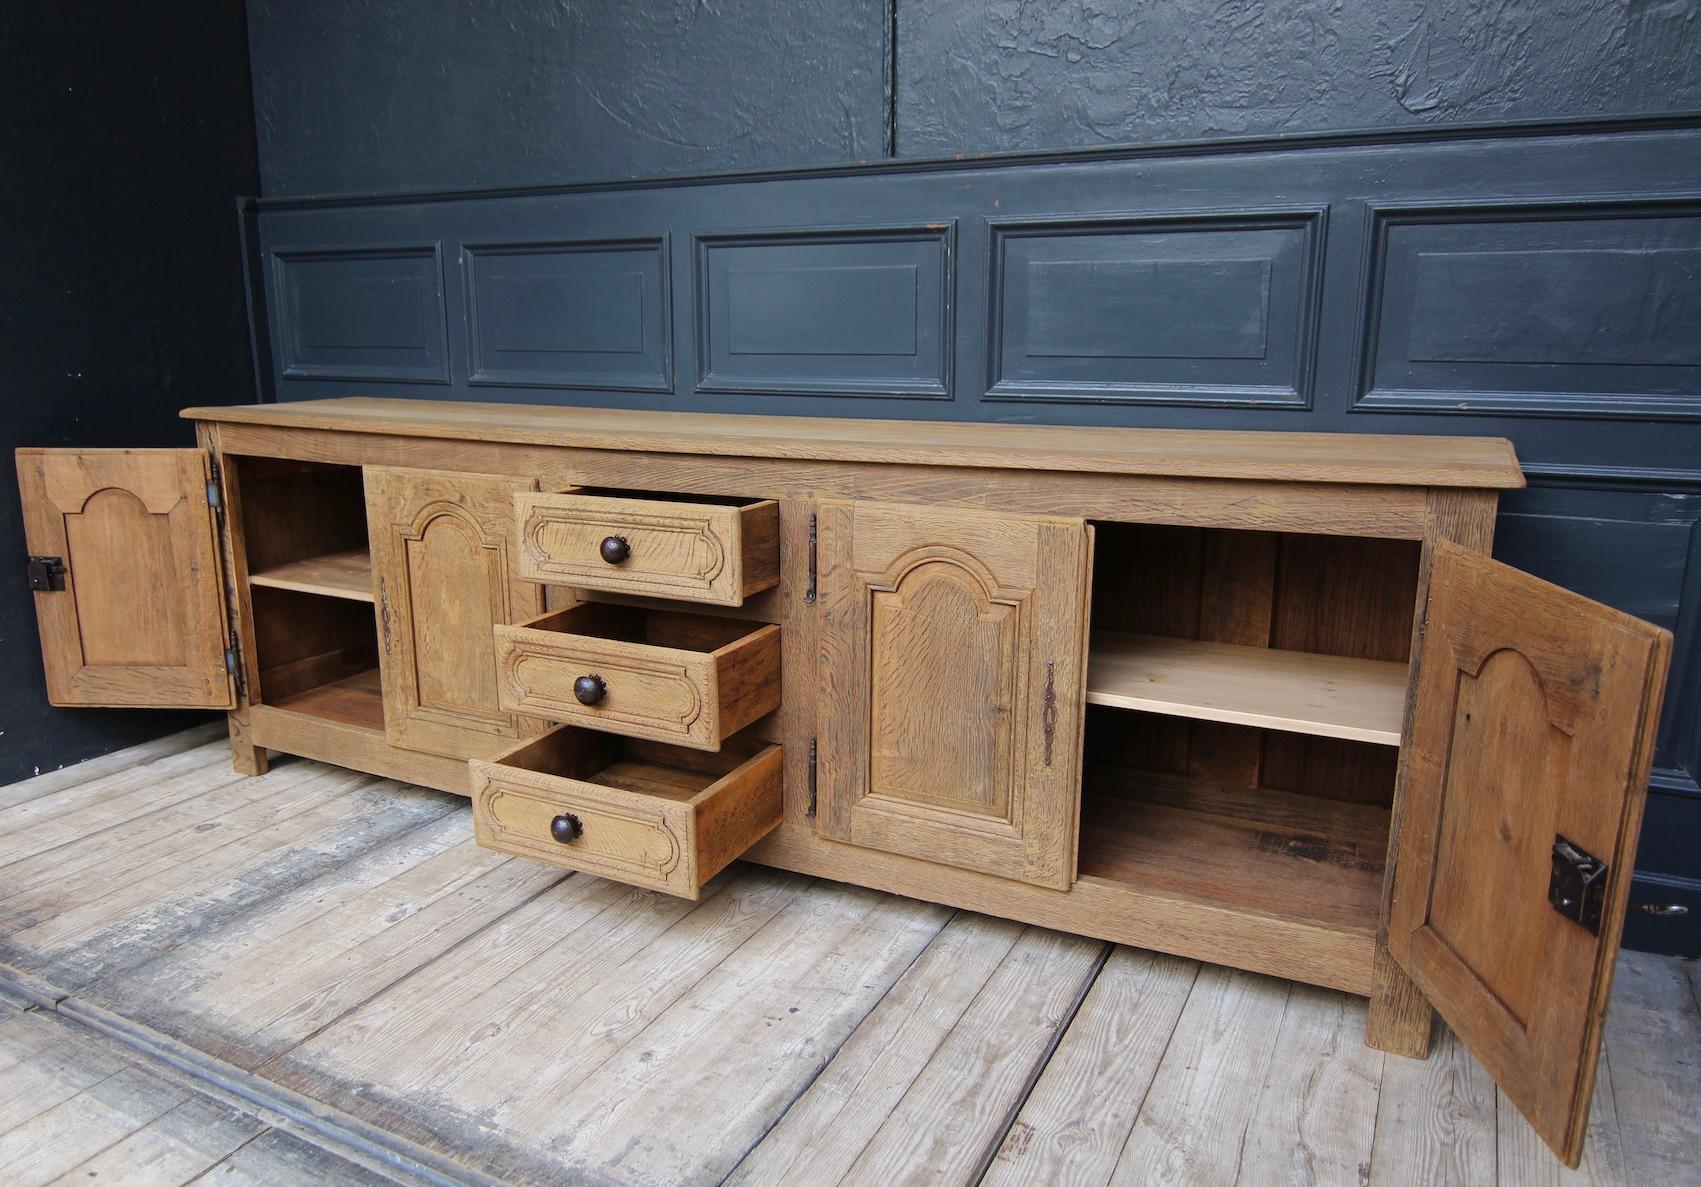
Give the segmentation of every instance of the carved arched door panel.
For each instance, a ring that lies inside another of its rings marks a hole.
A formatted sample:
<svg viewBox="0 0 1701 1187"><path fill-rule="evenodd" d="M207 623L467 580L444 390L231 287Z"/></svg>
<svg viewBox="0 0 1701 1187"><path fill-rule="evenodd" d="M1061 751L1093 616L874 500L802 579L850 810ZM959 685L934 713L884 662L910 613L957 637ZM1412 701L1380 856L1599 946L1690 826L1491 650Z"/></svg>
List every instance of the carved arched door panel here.
<svg viewBox="0 0 1701 1187"><path fill-rule="evenodd" d="M1388 949L1544 1139L1573 1167L1581 1154L1604 1015L1624 916L1671 642L1670 633L1445 541L1436 545L1402 764L1393 897L1388 922Z"/></svg>
<svg viewBox="0 0 1701 1187"><path fill-rule="evenodd" d="M536 488L531 481L485 475L370 467L365 474L370 539L378 583L378 609L386 730L392 744L453 757L487 757L542 728L540 723L500 710L497 697L493 629L542 612L542 588L512 577L513 495Z"/></svg>
<svg viewBox="0 0 1701 1187"><path fill-rule="evenodd" d="M16 456L27 543L38 573L32 575L49 698L55 705L231 708L236 701L225 649L231 645L215 521L209 502L211 472L207 454L197 449L86 450L20 449Z"/></svg>
<svg viewBox="0 0 1701 1187"><path fill-rule="evenodd" d="M1089 540L1083 521L860 503L824 503L819 514L823 623L819 830L830 838L1061 888L1073 881Z"/></svg>

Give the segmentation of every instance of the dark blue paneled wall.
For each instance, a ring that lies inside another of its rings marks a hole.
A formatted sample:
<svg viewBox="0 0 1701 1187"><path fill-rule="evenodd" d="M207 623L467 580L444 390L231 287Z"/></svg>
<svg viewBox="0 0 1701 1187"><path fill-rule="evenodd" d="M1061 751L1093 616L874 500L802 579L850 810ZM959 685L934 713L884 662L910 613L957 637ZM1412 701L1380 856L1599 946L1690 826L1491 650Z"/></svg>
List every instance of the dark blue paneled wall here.
<svg viewBox="0 0 1701 1187"><path fill-rule="evenodd" d="M6 460L17 445L131 446L192 444L193 436L176 414L185 405L253 398L234 201L258 181L240 3L121 4L56 0L45 4L0 4L0 408L0 447ZM45 701L32 594L27 590L16 484L8 475L0 492L0 784L180 728L192 718L177 713L55 710Z"/></svg>
<svg viewBox="0 0 1701 1187"><path fill-rule="evenodd" d="M1633 942L1694 952L1701 942L1701 353L1701 124L1622 118L1701 111L1701 0L1375 0L1115 0L1091 6L1031 0L736 0L662 3L248 0L264 202L254 220L265 369L277 398L354 393L840 415L1338 431L1492 433L1514 438L1533 484L1505 499L1497 550L1513 563L1672 627L1679 636L1636 898L1691 905L1688 918L1632 917ZM1011 152L1053 155L983 167L869 169L396 203L371 197L398 191L512 187ZM1059 151L1155 140L1183 148L1070 159ZM1530 120L1573 123L1505 136L1492 129ZM1307 141L1305 134L1366 129L1392 135ZM357 195L348 203L291 203L310 194ZM1262 141L1209 148L1201 140L1225 135Z"/></svg>

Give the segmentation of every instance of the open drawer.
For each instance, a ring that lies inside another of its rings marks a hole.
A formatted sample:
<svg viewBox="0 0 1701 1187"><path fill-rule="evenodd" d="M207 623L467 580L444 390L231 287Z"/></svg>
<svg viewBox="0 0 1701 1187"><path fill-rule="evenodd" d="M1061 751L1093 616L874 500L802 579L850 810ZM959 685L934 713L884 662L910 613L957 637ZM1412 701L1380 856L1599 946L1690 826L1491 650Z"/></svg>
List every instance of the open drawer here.
<svg viewBox="0 0 1701 1187"><path fill-rule="evenodd" d="M724 739L779 706L781 657L779 626L660 609L585 602L519 623L494 628L499 701L505 711L706 750L718 749Z"/></svg>
<svg viewBox="0 0 1701 1187"><path fill-rule="evenodd" d="M515 496L519 576L533 581L633 595L737 606L748 596L777 584L779 572L778 505L772 500L745 500L687 496L655 498L575 491L564 493L524 493Z"/></svg>
<svg viewBox="0 0 1701 1187"><path fill-rule="evenodd" d="M470 763L476 840L481 846L696 900L702 885L779 823L782 809L781 747L739 739L715 755L563 726L490 760Z"/></svg>

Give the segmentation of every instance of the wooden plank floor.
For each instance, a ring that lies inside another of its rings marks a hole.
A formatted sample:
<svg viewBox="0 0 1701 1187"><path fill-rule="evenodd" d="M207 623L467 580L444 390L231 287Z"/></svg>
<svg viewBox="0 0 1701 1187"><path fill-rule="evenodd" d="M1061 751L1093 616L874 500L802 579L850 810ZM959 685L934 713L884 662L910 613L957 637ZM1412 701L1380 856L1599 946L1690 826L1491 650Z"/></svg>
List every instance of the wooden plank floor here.
<svg viewBox="0 0 1701 1187"><path fill-rule="evenodd" d="M1701 1184L1701 977L1684 962L1627 953L1620 966L1584 1167L1563 1170L1467 1053L1443 1030L1428 1062L1386 1056L1363 1046L1364 1003L1342 995L739 863L690 904L475 848L464 800L303 761L282 761L256 780L232 775L221 736L201 730L0 790L0 975L23 1007L0 1010L0 1182L377 1182L381 1173L436 1182L680 1184L1301 1184ZM193 1084L238 1085L240 1100L198 1095ZM398 1152L392 1166L348 1135Z"/></svg>

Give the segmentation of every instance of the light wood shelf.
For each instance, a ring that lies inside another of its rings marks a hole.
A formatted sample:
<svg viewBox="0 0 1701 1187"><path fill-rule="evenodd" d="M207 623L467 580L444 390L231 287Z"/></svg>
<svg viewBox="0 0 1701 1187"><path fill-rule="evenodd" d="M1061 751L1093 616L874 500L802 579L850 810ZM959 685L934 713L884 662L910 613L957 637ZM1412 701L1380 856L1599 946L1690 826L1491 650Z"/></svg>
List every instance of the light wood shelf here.
<svg viewBox="0 0 1701 1187"><path fill-rule="evenodd" d="M1390 812L1385 807L1344 802L1264 788L1232 789L1186 778L1096 766L1086 774L1081 818L1080 875L1186 896L1231 910L1250 913L1272 911L1284 917L1332 929L1374 932L1379 919Z"/></svg>
<svg viewBox="0 0 1701 1187"><path fill-rule="evenodd" d="M370 603L374 601L371 560L368 550L360 549L309 558L273 567L250 575L250 584Z"/></svg>
<svg viewBox="0 0 1701 1187"><path fill-rule="evenodd" d="M277 702L275 707L282 710L379 732L384 731L384 716L380 672L376 667L343 679L311 688Z"/></svg>
<svg viewBox="0 0 1701 1187"><path fill-rule="evenodd" d="M1087 703L1393 746L1399 745L1408 672L1406 664L1145 635L1099 632L1092 635L1086 697Z"/></svg>

